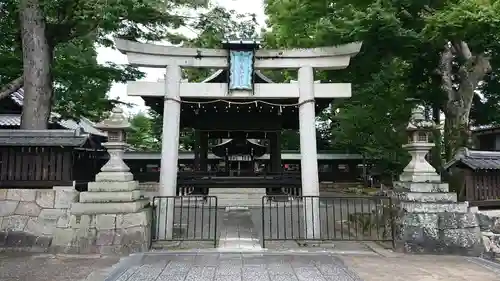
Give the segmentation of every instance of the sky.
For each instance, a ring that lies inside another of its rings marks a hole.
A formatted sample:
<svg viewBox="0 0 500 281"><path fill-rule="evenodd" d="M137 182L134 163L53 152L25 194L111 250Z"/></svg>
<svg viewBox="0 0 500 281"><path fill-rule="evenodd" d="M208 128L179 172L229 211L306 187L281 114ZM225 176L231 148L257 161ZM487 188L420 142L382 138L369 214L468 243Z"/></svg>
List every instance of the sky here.
<svg viewBox="0 0 500 281"><path fill-rule="evenodd" d="M263 26L265 20L263 2L265 0L212 0L216 5L221 6L229 10L234 10L238 13L255 13L258 23ZM136 97L131 97L127 96L125 84L115 83L108 93L109 98L117 98L121 101L134 104L133 108L127 109L129 114L136 114L147 109L142 98ZM111 48L100 47L98 50L98 54L97 58L98 62L103 64L107 62L112 62L118 64L127 64L127 59L126 55L122 54L118 51ZM156 81L163 78L165 71L157 68L141 68L139 69L147 74L143 81ZM178 31L189 37L196 36L194 32L185 28Z"/></svg>

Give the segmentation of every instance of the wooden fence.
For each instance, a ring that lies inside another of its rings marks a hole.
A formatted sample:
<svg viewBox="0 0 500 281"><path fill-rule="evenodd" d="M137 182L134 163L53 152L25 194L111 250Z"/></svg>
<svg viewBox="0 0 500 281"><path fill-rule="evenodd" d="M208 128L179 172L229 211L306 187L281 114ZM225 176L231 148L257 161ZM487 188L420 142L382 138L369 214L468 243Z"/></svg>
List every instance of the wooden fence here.
<svg viewBox="0 0 500 281"><path fill-rule="evenodd" d="M51 188L54 186L64 186L73 185L73 181L80 182L87 182L92 181L99 169L102 161L99 156L101 152L91 150L77 149L73 147L39 146L7 146L5 147L0 147L0 188Z"/></svg>
<svg viewBox="0 0 500 281"><path fill-rule="evenodd" d="M465 183L466 184L465 191L465 200L470 202L471 205L489 207L500 207L500 170L466 170Z"/></svg>

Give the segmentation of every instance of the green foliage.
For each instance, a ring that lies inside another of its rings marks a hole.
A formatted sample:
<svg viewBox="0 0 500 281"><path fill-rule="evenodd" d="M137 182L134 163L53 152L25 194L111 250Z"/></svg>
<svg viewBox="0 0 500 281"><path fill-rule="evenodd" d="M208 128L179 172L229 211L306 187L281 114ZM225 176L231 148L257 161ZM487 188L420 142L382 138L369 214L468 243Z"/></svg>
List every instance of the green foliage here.
<svg viewBox="0 0 500 281"><path fill-rule="evenodd" d="M113 83L143 78L143 73L134 68L109 63L105 65L98 65L96 49L99 45L111 47L114 45L112 40L113 36L134 40L178 40L178 36L169 31L185 24L185 19L174 14L176 8L197 8L203 1L175 0L171 1L143 0L97 0L93 1L71 0L46 0L41 2L47 27L46 34L49 43L54 50L53 71L54 97L54 110L64 118L78 118L82 115L94 120L101 118L103 113L109 110L117 101L107 99L106 94ZM20 33L19 10L18 11L19 0L4 0L0 4L0 63L4 66L0 70L0 85L5 85L22 75L22 55Z"/></svg>
<svg viewBox="0 0 500 281"><path fill-rule="evenodd" d="M127 133L127 143L131 145L135 149L139 151L160 151L160 141L154 131L154 120L149 116L143 113L139 113L130 119L131 131Z"/></svg>
<svg viewBox="0 0 500 281"><path fill-rule="evenodd" d="M384 164L382 170L389 174L398 174L408 155L400 146L406 142L404 130L412 104L406 100L415 99L427 106L443 111L448 119L457 118L453 107L462 103L449 99L458 97L464 100L475 93L460 88L460 82L465 82L474 77L472 71L481 67L475 59L485 52L491 55L493 73L487 77L481 87L485 99L475 98L470 117L473 124L479 125L498 120L498 93L500 89L495 73L498 73L498 43L500 16L500 1L460 0L397 0L393 1L379 0L336 0L322 1L310 0L292 1L266 0L265 5L270 31L265 35L266 41L270 47L280 47L284 48L329 46L362 40L363 46L360 52L352 61L347 70L318 72L316 79L332 82L351 82L353 86L353 98L334 102L330 111L322 114L321 118L331 119L332 143L334 147L340 147L372 157L378 157ZM458 46L464 40L472 52L471 60L454 48L454 71L449 77L457 88L447 94L442 89L444 73L438 71L445 44L449 42ZM459 77L459 67L470 73Z"/></svg>
<svg viewBox="0 0 500 281"><path fill-rule="evenodd" d="M235 38L252 38L257 30L257 24L254 15L246 14L239 14L232 10L229 11L221 7L216 7L201 15L198 19L189 23L193 30L197 32L197 36L192 39L184 38L185 46L190 47L213 48L220 48L224 40ZM184 71L187 79L194 82L200 82L209 77L216 69L188 69Z"/></svg>

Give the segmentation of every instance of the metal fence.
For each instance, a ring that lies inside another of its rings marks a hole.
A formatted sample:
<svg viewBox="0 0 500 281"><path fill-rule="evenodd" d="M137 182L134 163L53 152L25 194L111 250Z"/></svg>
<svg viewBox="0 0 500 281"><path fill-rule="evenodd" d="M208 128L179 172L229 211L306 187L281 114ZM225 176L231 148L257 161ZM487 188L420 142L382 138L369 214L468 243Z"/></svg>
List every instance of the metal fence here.
<svg viewBox="0 0 500 281"><path fill-rule="evenodd" d="M161 241L212 241L216 247L218 238L218 206L217 197L213 196L155 196L153 199L153 205L152 242Z"/></svg>
<svg viewBox="0 0 500 281"><path fill-rule="evenodd" d="M287 196L264 196L262 200L262 243L264 248L266 241L286 240L305 241L386 241L394 243L394 227L397 210L390 197L378 196L321 197L317 196L303 196L297 197L293 200Z"/></svg>

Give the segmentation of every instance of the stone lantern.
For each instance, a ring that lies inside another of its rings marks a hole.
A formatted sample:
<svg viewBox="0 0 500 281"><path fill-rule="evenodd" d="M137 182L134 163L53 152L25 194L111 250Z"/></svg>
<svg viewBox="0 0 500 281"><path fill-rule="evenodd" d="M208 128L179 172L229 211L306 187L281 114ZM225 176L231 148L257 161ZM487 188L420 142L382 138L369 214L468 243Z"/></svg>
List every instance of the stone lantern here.
<svg viewBox="0 0 500 281"><path fill-rule="evenodd" d="M110 157L107 163L101 168L101 172L96 175L96 181L133 181L133 176L128 166L124 163L123 158L124 151L127 146L126 142L126 131L131 127L129 122L122 109L116 106L112 111L110 116L96 125L95 127L106 133L108 137L108 141L103 144L109 154Z"/></svg>
<svg viewBox="0 0 500 281"><path fill-rule="evenodd" d="M431 148L435 146L435 144L429 141L432 131L438 128L434 122L426 119L424 115L424 110L422 106L418 106L412 110L412 115L406 129L408 133L408 143L402 146L408 151L412 158L409 164L405 168L400 176L400 181L407 182L440 182L440 177L434 168L427 161L425 157Z"/></svg>

